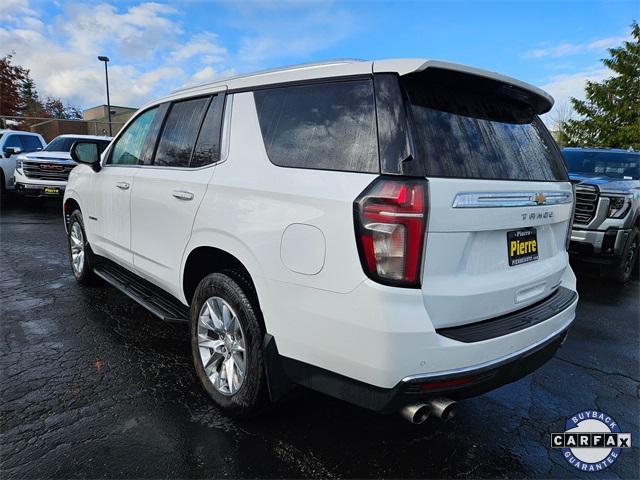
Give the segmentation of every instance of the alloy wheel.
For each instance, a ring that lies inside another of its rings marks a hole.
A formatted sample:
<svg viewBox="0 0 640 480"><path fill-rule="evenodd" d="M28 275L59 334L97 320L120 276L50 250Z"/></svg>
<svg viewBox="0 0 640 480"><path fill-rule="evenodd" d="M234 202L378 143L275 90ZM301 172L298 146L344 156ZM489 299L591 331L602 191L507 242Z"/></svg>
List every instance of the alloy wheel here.
<svg viewBox="0 0 640 480"><path fill-rule="evenodd" d="M238 317L230 305L223 299L219 297L210 297L203 305L199 314L197 330L199 351L205 373L216 390L224 395L232 395L238 392L242 385L246 374L247 354L245 347L245 336Z"/></svg>
<svg viewBox="0 0 640 480"><path fill-rule="evenodd" d="M83 232L78 222L74 222L71 227L70 236L70 243L72 262L72 266L76 274L81 274L84 267L84 261L85 249Z"/></svg>

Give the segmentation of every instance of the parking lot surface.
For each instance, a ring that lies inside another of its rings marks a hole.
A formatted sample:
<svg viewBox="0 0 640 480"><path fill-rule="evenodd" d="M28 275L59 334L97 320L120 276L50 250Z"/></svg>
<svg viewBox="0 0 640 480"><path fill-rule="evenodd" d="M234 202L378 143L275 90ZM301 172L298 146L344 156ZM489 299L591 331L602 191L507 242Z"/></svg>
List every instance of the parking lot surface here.
<svg viewBox="0 0 640 480"><path fill-rule="evenodd" d="M639 282L619 288L582 273L578 278L581 298L576 321L566 343L555 358L531 376L486 395L462 402L457 417L447 424L431 419L417 427L395 415L381 416L322 395L301 389L261 418L240 422L223 417L203 393L191 364L187 327L163 323L110 286L83 288L76 284L69 268L65 233L58 201L27 202L4 198L0 218L0 405L0 475L4 478L72 478L321 477L325 478L402 477L587 477L567 464L559 451L549 449L551 432L563 431L566 417L581 410L595 408L609 413L639 444ZM598 478L636 478L640 476L638 447L625 451L610 469L594 475Z"/></svg>

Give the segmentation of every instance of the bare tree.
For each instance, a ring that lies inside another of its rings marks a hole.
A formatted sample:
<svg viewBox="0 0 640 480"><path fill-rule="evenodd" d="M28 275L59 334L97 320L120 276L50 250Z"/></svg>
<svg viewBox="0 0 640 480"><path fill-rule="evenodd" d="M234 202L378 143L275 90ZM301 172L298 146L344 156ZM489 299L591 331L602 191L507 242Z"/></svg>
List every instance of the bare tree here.
<svg viewBox="0 0 640 480"><path fill-rule="evenodd" d="M552 125L552 131L554 132L554 136L559 146L562 147L566 146L568 139L566 131L566 126L568 121L574 118L574 111L572 107L569 103L565 102L565 103L558 105L551 117Z"/></svg>

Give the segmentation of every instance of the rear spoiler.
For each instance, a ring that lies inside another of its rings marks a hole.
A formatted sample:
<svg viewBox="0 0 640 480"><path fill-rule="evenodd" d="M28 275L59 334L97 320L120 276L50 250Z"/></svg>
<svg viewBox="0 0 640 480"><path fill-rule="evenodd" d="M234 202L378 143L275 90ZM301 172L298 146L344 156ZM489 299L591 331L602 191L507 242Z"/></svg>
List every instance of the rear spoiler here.
<svg viewBox="0 0 640 480"><path fill-rule="evenodd" d="M497 73L464 65L434 60L409 59L387 60L375 61L373 65L373 73L379 73L390 72L402 75L421 72L435 78L441 78L448 83L450 81L458 81L462 83L477 83L484 89L488 89L527 104L539 115L548 112L552 107L554 103L553 97L543 90L525 82Z"/></svg>

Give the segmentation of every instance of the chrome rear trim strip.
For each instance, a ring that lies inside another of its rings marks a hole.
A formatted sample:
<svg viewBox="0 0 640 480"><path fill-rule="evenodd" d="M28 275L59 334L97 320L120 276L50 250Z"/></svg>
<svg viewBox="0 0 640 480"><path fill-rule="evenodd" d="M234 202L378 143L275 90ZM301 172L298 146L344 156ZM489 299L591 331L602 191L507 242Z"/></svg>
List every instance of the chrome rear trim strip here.
<svg viewBox="0 0 640 480"><path fill-rule="evenodd" d="M542 191L538 192L468 192L458 193L455 198L453 203L452 208L485 208L508 207L539 206L550 205L568 204L572 202L572 192L568 191L561 192L555 191Z"/></svg>

